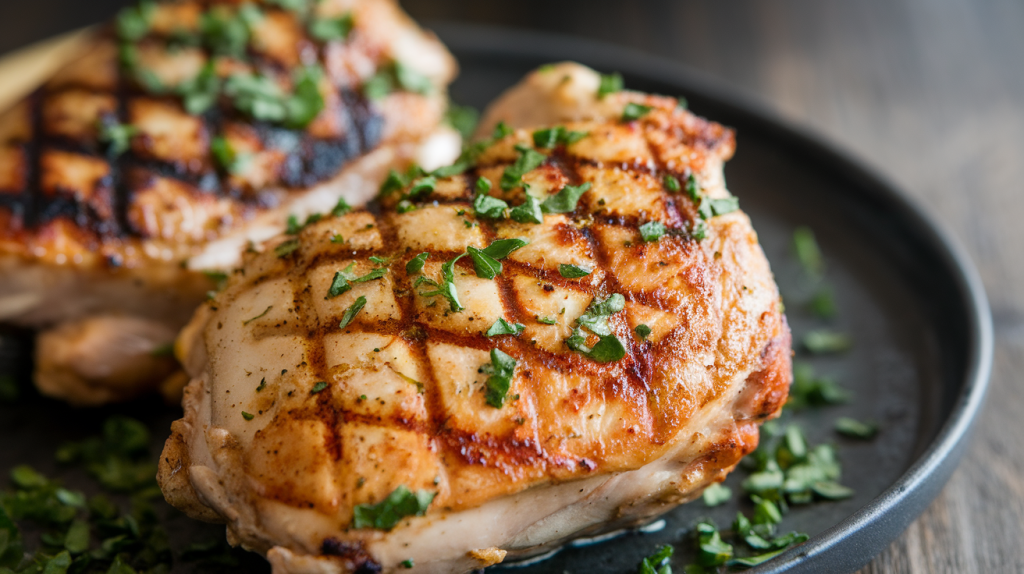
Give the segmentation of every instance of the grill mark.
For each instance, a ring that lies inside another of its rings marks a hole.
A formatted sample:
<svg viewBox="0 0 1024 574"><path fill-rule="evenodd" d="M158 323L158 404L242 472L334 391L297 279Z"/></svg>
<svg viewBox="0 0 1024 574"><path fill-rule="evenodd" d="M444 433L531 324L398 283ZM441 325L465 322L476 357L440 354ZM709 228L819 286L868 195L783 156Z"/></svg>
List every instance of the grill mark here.
<svg viewBox="0 0 1024 574"><path fill-rule="evenodd" d="M25 230L37 230L57 217L67 217L83 230L95 233L100 239L141 238L141 232L129 224L128 217L134 196L128 171L141 168L158 176L176 180L220 197L228 197L250 207L268 207L262 193L236 193L226 187L227 177L210 166L196 172L176 162L141 157L131 148L113 161L101 153L99 147L72 138L48 136L43 131L42 105L44 97L71 90L81 89L94 93L107 93L79 83L70 83L51 90L44 85L29 95L32 135L23 147L26 153L26 187L19 197L0 195L0 207L7 207L22 220ZM352 161L375 148L381 141L384 119L369 101L358 91L345 87L339 90L340 100L337 110L347 128L343 137L332 139L313 138L302 130L289 130L245 117L228 104L216 105L201 116L207 132L211 137L221 132L224 121L228 118L254 126L265 144L271 133L287 133L299 139L299 146L291 161L292 173L285 173L281 182L293 188L308 188L331 178ZM112 216L104 219L80 201L46 197L40 188L41 170L40 158L44 149L60 150L105 159L110 169ZM137 88L118 65L117 85L113 92L118 104L114 114L122 124L128 123L128 102L134 97L159 97ZM108 28L100 41L111 38L112 31ZM202 48L209 58L209 49ZM275 62L282 71L287 69Z"/></svg>

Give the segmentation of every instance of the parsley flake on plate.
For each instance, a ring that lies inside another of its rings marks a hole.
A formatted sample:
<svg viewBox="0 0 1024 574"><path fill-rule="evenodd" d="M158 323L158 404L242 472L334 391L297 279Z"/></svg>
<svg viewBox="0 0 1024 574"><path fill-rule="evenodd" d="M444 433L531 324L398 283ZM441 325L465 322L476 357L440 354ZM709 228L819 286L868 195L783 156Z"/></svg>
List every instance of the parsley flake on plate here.
<svg viewBox="0 0 1024 574"><path fill-rule="evenodd" d="M610 94L619 92L624 89L624 83L622 75L617 72L610 74L602 74L600 77L600 81L597 94L600 99Z"/></svg>
<svg viewBox="0 0 1024 574"><path fill-rule="evenodd" d="M480 372L489 375L485 383L486 392L485 397L487 404L495 408L501 408L504 404L509 390L516 365L516 360L499 349L495 348L490 351L491 362L480 367Z"/></svg>
<svg viewBox="0 0 1024 574"><path fill-rule="evenodd" d="M365 296L361 296L356 299L354 303L346 309L339 324L339 329L344 329L353 321L356 316L363 308L366 304L367 301Z"/></svg>
<svg viewBox="0 0 1024 574"><path fill-rule="evenodd" d="M582 195L591 189L591 182L586 182L578 186L565 185L559 192L546 198L541 204L541 210L545 213L569 213L575 210L578 202Z"/></svg>
<svg viewBox="0 0 1024 574"><path fill-rule="evenodd" d="M510 323L503 318L499 317L499 319L485 332L485 336L492 337L502 335L510 335L517 336L521 334L525 328L525 326L519 323Z"/></svg>
<svg viewBox="0 0 1024 574"><path fill-rule="evenodd" d="M518 144L514 147L519 154L518 158L513 165L506 167L499 182L501 189L507 191L521 185L523 176L533 170L541 166L547 158L546 155L531 148Z"/></svg>
<svg viewBox="0 0 1024 574"><path fill-rule="evenodd" d="M574 279L589 276L594 270L583 267L569 264L559 264L558 269L561 276L565 278Z"/></svg>
<svg viewBox="0 0 1024 574"><path fill-rule="evenodd" d="M653 110L652 106L640 104L634 102L626 103L621 117L622 121L627 122L639 120Z"/></svg>

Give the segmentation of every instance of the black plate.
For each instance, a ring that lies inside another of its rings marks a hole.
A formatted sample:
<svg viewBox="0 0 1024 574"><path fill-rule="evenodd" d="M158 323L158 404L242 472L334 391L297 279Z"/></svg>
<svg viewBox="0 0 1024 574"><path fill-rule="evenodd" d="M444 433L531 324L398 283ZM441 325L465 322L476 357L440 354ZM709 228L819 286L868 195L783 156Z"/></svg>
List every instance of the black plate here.
<svg viewBox="0 0 1024 574"><path fill-rule="evenodd" d="M810 360L818 371L832 375L856 397L849 404L807 412L798 418L812 443L835 442L844 468L843 483L856 488L856 495L844 501L797 507L785 517L782 528L810 533L812 539L750 572L850 572L862 566L900 534L934 498L959 461L986 390L991 358L991 322L982 286L967 259L917 206L879 177L824 143L780 122L751 102L743 101L679 65L639 53L570 38L489 28L436 24L434 28L458 58L463 72L451 89L454 100L481 107L530 70L552 61L576 60L600 70L622 72L630 89L685 96L694 112L738 129L738 153L725 169L729 186L751 217L787 302L787 314L796 336L824 324L804 310L808 285L790 251L792 230L802 224L814 229L828 262L826 280L833 289L839 310L832 326L850 333L856 344L850 353ZM79 472L55 468L51 454L62 441L95 431L103 415L125 411L147 419L154 430L154 449L158 449L168 425L179 414L152 401L97 411L77 411L31 395L13 406L0 406L0 472L26 461L80 489L94 493L95 486ZM663 543L677 544L676 565L688 562L688 531L698 518L712 518L725 527L740 509L749 512L750 506L735 495L730 503L710 510L698 501L667 514L664 529L650 533L630 533L600 544L566 549L550 559L516 569L524 574L575 572L618 574L635 571L639 560ZM833 420L840 415L882 422L881 436L870 442L853 442L832 433ZM173 546L222 532L222 528L203 525L169 514ZM0 345L0 366L18 364L24 373L24 338L6 338ZM738 493L738 472L726 482ZM187 565L176 564L175 572L191 571ZM245 570L266 568L252 561Z"/></svg>

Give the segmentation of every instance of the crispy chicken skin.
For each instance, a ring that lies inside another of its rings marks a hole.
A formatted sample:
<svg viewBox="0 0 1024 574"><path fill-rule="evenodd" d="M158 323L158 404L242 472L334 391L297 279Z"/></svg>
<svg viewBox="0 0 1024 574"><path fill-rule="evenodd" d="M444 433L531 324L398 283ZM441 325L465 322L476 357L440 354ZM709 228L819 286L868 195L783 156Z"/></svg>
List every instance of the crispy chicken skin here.
<svg viewBox="0 0 1024 574"><path fill-rule="evenodd" d="M434 36L418 28L392 0L327 0L291 3L220 0L181 0L128 8L115 25L99 34L79 58L0 118L0 321L52 331L40 349L38 378L61 372L57 379L39 382L45 393L85 405L134 396L159 382L153 375L106 389L108 381L61 359L90 352L97 362L146 362L145 352L128 356L122 345L104 335L124 329L136 332L177 331L214 285L201 271L230 270L251 241L260 242L284 231L289 214L302 221L311 213L330 211L341 197L358 206L371 198L390 168L417 163L448 163L459 151L458 135L441 124L447 103L445 88L456 72L454 60ZM148 367L112 365L112 369L144 375L160 372L158 358ZM155 324L140 329L139 320Z"/></svg>
<svg viewBox="0 0 1024 574"><path fill-rule="evenodd" d="M694 497L727 474L758 442L758 424L779 413L790 384L790 337L773 277L747 216L740 210L701 211L704 202L731 203L720 170L734 150L733 132L679 108L675 99L620 92L605 97L606 118L560 124L564 140L539 150L545 160L517 179L515 166L537 148L535 125L498 135L465 157L470 168L454 176L419 177L382 195L379 213L361 211L317 221L293 235L274 238L249 255L215 298L201 307L178 339L177 351L192 378L185 392L183 419L175 422L160 461L158 479L168 501L197 519L226 523L229 541L266 555L277 573L399 572L410 559L415 573L463 572L548 551L578 536L596 535L640 524ZM518 207L531 195L541 201L590 184L575 203L548 202L540 223L515 221L499 210L484 218L477 189ZM493 280L464 254L513 237L529 242L505 256ZM429 504L403 512L395 524L366 524L366 512L416 493ZM656 220L668 229L660 238L644 241L640 227ZM651 107L639 120L620 120L628 102ZM501 320L522 326L520 334L486 335ZM515 360L504 392L497 356ZM592 331L578 327L596 314L607 318ZM533 89L534 106L546 106L549 92ZM692 180L694 195L669 183ZM591 271L581 277L563 265Z"/></svg>

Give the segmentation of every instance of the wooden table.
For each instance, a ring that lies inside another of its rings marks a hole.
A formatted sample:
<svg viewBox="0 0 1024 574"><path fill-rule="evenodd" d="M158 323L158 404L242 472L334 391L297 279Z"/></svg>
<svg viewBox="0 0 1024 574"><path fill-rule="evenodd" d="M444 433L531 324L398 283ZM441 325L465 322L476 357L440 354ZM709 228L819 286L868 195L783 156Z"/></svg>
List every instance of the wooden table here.
<svg viewBox="0 0 1024 574"><path fill-rule="evenodd" d="M991 395L970 452L940 497L906 533L862 572L869 573L1024 573L1024 390L1018 381L1024 369L1024 5L1018 1L922 0L747 0L684 2L670 0L615 2L607 0L405 0L406 8L416 17L539 28L622 44L681 61L765 102L791 121L812 129L886 175L913 196L966 246L986 283L994 315L997 342ZM55 19L41 13L32 21L26 2L9 2L0 7L0 31L12 30L0 43L0 49L87 23L111 10L118 0L96 0L93 13L81 9L80 0L44 0L48 11L64 3L76 9Z"/></svg>

